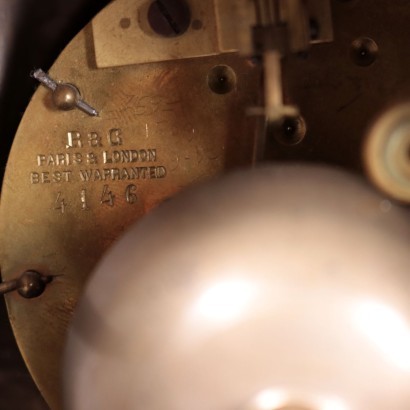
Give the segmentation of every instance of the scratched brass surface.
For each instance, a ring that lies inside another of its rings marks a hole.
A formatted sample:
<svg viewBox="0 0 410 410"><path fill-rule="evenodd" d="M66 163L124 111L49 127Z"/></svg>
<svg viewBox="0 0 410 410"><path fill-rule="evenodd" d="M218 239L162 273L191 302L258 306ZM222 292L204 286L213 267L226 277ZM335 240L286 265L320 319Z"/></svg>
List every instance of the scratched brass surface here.
<svg viewBox="0 0 410 410"><path fill-rule="evenodd" d="M148 23L148 10L151 2L144 0L123 0L114 2L94 18L92 25L95 36L95 52L97 67L111 67L129 64L164 61L168 60L219 54L221 51L218 39L218 30L216 16L217 8L214 0L185 0L189 7L191 15L191 21L201 21L197 28L189 30L184 35L164 38L153 31ZM129 28L123 28L113 16L122 16L123 26L126 21Z"/></svg>
<svg viewBox="0 0 410 410"><path fill-rule="evenodd" d="M234 54L197 59L100 69L95 66L91 26L87 26L66 48L50 71L52 78L75 84L80 90L84 99L100 111L100 117L90 117L78 110L64 112L53 109L50 91L41 86L37 89L19 127L10 156L4 181L0 211L0 258L3 280L13 279L26 269L35 269L42 273L59 275L39 298L27 300L14 293L7 295L9 315L19 346L33 377L52 409L61 409L60 362L67 327L84 283L105 250L129 224L138 219L166 198L195 182L218 175L228 169L250 164L255 120L244 115L245 108L258 102L259 69ZM237 84L228 94L218 94L211 91L206 77L215 65L228 65L236 72Z"/></svg>

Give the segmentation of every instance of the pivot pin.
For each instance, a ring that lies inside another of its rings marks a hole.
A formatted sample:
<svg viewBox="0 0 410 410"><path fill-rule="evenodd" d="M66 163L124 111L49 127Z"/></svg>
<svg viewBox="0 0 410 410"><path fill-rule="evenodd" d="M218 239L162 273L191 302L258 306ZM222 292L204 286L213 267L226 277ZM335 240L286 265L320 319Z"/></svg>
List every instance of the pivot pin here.
<svg viewBox="0 0 410 410"><path fill-rule="evenodd" d="M59 83L55 81L46 73L41 69L37 69L32 72L31 76L53 92L52 99L53 97L53 102L58 109L66 111L77 108L92 116L98 116L99 114L97 110L81 99L81 95L77 87L71 84L65 83Z"/></svg>

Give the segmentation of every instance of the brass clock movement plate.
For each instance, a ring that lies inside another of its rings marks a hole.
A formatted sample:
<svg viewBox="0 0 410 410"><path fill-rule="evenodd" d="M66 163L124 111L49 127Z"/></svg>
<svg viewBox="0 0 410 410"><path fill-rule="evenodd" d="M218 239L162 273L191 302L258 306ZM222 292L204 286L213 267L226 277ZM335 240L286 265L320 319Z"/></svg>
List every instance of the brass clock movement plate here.
<svg viewBox="0 0 410 410"><path fill-rule="evenodd" d="M16 291L6 296L9 315L19 346L32 375L53 410L61 407L60 381L62 352L67 328L78 298L88 276L104 252L120 233L154 207L180 190L196 182L213 177L229 169L251 164L255 119L244 115L247 106L257 105L260 70L247 60L232 53L212 56L98 68L96 64L95 43L98 38L91 24L81 31L62 53L48 74L57 81L74 85L84 100L100 113L96 117L77 109L66 111L57 109L67 95L58 96L42 85L37 89L19 127L10 156L3 187L1 209L1 268L4 281L19 277L23 271L32 270L54 277L42 295L33 299L24 299ZM126 1L118 0L103 11L122 31L133 30L124 23L133 10L120 14L116 9Z"/></svg>
<svg viewBox="0 0 410 410"><path fill-rule="evenodd" d="M61 409L61 361L67 329L85 282L106 250L128 226L165 200L187 187L235 168L251 165L263 146L261 158L272 161L308 161L337 165L363 175L371 150L362 150L371 126L390 107L407 101L410 92L408 42L409 1L331 0L325 19L333 34L318 44L314 42L306 55L298 53L284 55L277 66L282 68L283 103L299 109L298 124L266 131L266 144L260 143L263 119L247 115L249 108L261 107L262 101L262 61L249 59L236 52L232 42L234 23L230 9L235 0L186 0L189 9L178 9L174 20L159 18L156 2L141 0L116 0L98 14L69 44L47 74L37 69L32 75L41 82L25 113L13 144L3 184L0 211L0 261L3 281L12 281L28 270L52 278L39 297L28 299L13 291L6 296L10 320L19 346L32 375L51 408ZM408 177L408 158L400 147L401 161ZM294 130L304 131L295 139ZM113 272L119 282L123 279Z"/></svg>

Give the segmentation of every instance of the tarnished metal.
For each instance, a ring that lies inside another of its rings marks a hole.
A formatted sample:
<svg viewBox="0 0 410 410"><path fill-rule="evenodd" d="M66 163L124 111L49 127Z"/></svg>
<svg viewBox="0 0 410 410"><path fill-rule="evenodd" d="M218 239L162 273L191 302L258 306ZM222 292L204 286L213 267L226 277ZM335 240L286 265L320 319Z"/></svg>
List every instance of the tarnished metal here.
<svg viewBox="0 0 410 410"><path fill-rule="evenodd" d="M191 48L197 57L211 35L213 52L235 49L236 38L225 25L230 19L228 0L216 1L217 26L191 12L192 24L183 36L169 38L156 34L155 43L131 40L140 27L136 2L127 1L131 8L122 7L126 0L117 0L75 39L49 73L57 79L78 85L85 99L101 110L101 118L92 118L79 111L63 112L55 110L50 93L40 88L35 95L18 133L10 159L2 194L0 259L4 280L12 280L28 269L36 269L49 275L60 274L40 297L30 301L13 294L8 297L10 315L20 346L34 376L53 408L59 408L59 360L66 329L79 292L99 257L120 232L163 199L195 181L214 176L226 169L249 164L255 120L243 116L245 108L260 105L263 98L257 98L259 63L253 60L253 65L233 54L186 60L188 47L179 54L163 55L164 51L172 49L172 43L191 37ZM363 172L362 145L369 125L392 103L406 101L410 93L409 71L410 57L405 53L410 9L407 1L363 0L359 1L332 1L335 41L311 47L309 54L287 56L283 61L284 103L299 107L303 120L303 131L294 138L293 126L282 127L283 135L268 134L268 139L256 140L255 159L303 160L341 165L357 172ZM157 52L167 62L135 66L133 56L148 50L151 56ZM368 57L356 44L366 38L376 45L370 64L361 64ZM221 66L229 68L229 87L210 81ZM248 20L256 18L248 9L239 9L239 26L249 28ZM238 29L238 37L249 44L250 37L245 30ZM259 121L260 136L265 125ZM237 0L238 5L248 1Z"/></svg>
<svg viewBox="0 0 410 410"><path fill-rule="evenodd" d="M39 296L45 291L46 285L52 281L53 276L45 276L35 271L28 270L22 273L19 278L15 279L11 279L7 281L0 283L0 294L2 295L13 291L17 291L22 297L30 299Z"/></svg>
<svg viewBox="0 0 410 410"><path fill-rule="evenodd" d="M252 2L247 0L209 0L205 1L189 0L164 0L151 3L144 0L129 0L113 3L95 18L93 22L95 56L97 67L113 67L123 65L199 57L240 50L243 54L251 54L253 50L251 31L252 26L271 24L275 18L274 12L276 0ZM304 50L310 42L315 43L333 40L332 23L329 0L309 0L305 2L298 0L281 2L280 9L283 23L289 23L289 46L293 52ZM313 38L309 38L309 20L318 26L317 35ZM172 15L168 12L176 14L175 19L181 27L172 27ZM183 13L185 4L189 10L189 19L187 23L188 13ZM271 36L271 41L277 41L276 36ZM182 12L178 13L178 2ZM258 15L263 19L258 21ZM185 35L180 35L181 30Z"/></svg>
<svg viewBox="0 0 410 410"><path fill-rule="evenodd" d="M389 2L385 0L363 0L359 1L332 1L333 30L335 34L333 42L320 44L311 47L309 54L300 56L288 56L283 62L285 102L297 106L307 125L306 136L300 144L293 146L281 144L274 134L268 136L266 141L265 160L279 160L319 162L338 165L358 173L364 172L362 148L369 128L386 109L397 103L406 102L410 95L410 55L404 52L408 46L408 38L410 15L409 3L405 1ZM368 66L357 65L351 57L352 41L364 37L373 40L379 48L378 57Z"/></svg>
<svg viewBox="0 0 410 410"><path fill-rule="evenodd" d="M95 60L98 67L112 67L130 64L134 64L181 59L219 54L222 50L219 45L215 12L215 0L202 1L194 0L186 0L187 5L190 9L191 24L186 32L181 36L164 36L155 31L150 24L149 19L150 2L143 0L125 0L113 2L94 19L92 25L94 36Z"/></svg>
<svg viewBox="0 0 410 410"><path fill-rule="evenodd" d="M76 107L88 114L92 116L98 116L98 111L80 98L81 96L79 90L74 85L66 83L57 83L41 69L37 69L32 73L32 77L36 79L46 87L53 91L52 98L54 104L58 109L65 110L70 110Z"/></svg>
<svg viewBox="0 0 410 410"><path fill-rule="evenodd" d="M37 384L53 409L60 409L60 361L67 327L80 292L90 272L106 249L127 226L176 192L197 181L213 177L228 169L250 164L255 120L244 115L246 107L257 104L260 69L235 54L191 60L100 69L95 66L94 41L91 26L87 26L67 47L50 71L50 76L77 84L85 100L92 101L100 110L100 117L91 117L78 110L60 111L53 106L51 93L43 87L38 88L25 114L15 139L4 180L0 213L0 257L3 280L14 279L27 269L35 269L47 275L58 275L39 298L27 300L14 293L7 295L9 314L20 349ZM226 66L235 74L236 82L224 95L214 92L208 84L208 77L214 66ZM124 16L120 13L110 15L118 21Z"/></svg>

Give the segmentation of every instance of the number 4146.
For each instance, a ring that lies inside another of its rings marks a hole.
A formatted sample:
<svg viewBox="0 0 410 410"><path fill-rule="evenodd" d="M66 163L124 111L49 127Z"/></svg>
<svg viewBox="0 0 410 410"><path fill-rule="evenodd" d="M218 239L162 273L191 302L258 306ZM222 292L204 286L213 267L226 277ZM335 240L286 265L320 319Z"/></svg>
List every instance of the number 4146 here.
<svg viewBox="0 0 410 410"><path fill-rule="evenodd" d="M100 197L100 204L112 207L114 206L116 199L116 195L110 190L108 185L104 185ZM126 202L129 204L135 204L138 199L136 192L137 192L137 187L133 184L129 184L126 188L123 194ZM61 192L58 191L54 206L54 209L62 213L65 213L67 207L69 206ZM87 191L86 189L81 189L79 197L79 202L82 210L89 210L89 207Z"/></svg>

